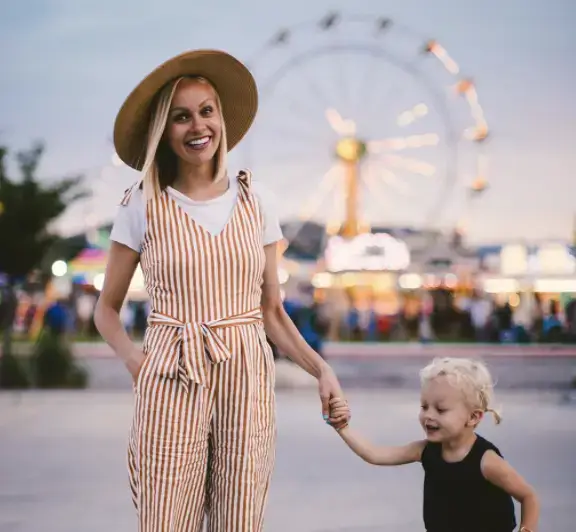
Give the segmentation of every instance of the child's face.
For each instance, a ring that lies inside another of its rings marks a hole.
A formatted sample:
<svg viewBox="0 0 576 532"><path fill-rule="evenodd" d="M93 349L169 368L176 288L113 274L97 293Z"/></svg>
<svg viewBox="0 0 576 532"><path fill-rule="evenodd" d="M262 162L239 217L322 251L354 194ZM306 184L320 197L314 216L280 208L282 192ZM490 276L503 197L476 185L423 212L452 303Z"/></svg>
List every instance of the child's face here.
<svg viewBox="0 0 576 532"><path fill-rule="evenodd" d="M421 407L419 419L429 441L440 442L451 440L460 437L465 430L474 429L481 417L481 413L470 408L466 402L462 392L450 384L446 377L439 377L424 384L421 393Z"/></svg>

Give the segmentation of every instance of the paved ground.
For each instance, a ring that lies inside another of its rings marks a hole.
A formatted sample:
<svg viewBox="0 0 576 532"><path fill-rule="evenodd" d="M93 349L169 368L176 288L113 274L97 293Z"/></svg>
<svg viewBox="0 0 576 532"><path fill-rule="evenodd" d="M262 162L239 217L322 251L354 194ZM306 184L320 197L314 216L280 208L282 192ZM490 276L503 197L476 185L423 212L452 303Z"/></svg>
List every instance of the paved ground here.
<svg viewBox="0 0 576 532"><path fill-rule="evenodd" d="M20 395L0 394L0 532L91 532L136 530L128 491L124 461L127 432L132 406L132 394L122 391L90 391L82 392L27 393ZM382 531L399 532L422 532L420 516L422 471L418 465L387 469L366 465L349 452L331 429L321 421L317 397L312 391L278 392L279 427L276 470L268 509L266 530L274 532ZM495 428L488 419L482 429L483 433L497 442L507 457L536 486L542 501L541 531L574 532L576 492L576 405L561 403L557 392L504 392L498 397L504 406L504 424ZM413 391L351 391L349 395L357 427L382 442L402 442L420 436L417 424L418 397Z"/></svg>
<svg viewBox="0 0 576 532"><path fill-rule="evenodd" d="M531 390L566 389L576 377L576 345L521 345L465 344L435 344L423 345L419 343L341 343L326 343L326 356L339 376L343 385L349 388L359 388L414 389L418 387L418 371L435 356L467 356L484 359L489 365L498 383L498 388ZM91 378L90 385L91 389L128 390L131 386L127 371L104 342L81 342L74 345L74 351L79 360L89 368ZM30 346L19 344L18 350L29 350ZM284 371L285 367L279 367L278 372Z"/></svg>
<svg viewBox="0 0 576 532"><path fill-rule="evenodd" d="M441 356L448 353L452 356L486 356L497 357L501 356L518 358L550 356L576 358L576 345L568 344L487 344L465 343L434 343L424 344L417 342L325 342L324 347L327 356L333 359L379 358L393 356L414 357L427 356ZM75 354L80 357L105 357L114 356L109 346L101 341L96 342L76 342L75 347ZM29 349L32 344L20 344L20 349Z"/></svg>
<svg viewBox="0 0 576 532"><path fill-rule="evenodd" d="M414 356L390 355L385 357L363 358L357 359L338 357L328 359L338 375L343 386L347 389L367 388L384 389L417 389L419 385L418 372L432 357L428 355ZM567 388L576 374L576 358L550 356L524 357L488 356L484 358L491 369L500 389L539 390ZM91 389L129 390L131 381L128 372L120 360L114 357L87 357L80 360L89 368ZM279 380L283 382L292 378L293 374L302 371L297 367L287 375L287 366L289 362L284 361L276 366Z"/></svg>
<svg viewBox="0 0 576 532"><path fill-rule="evenodd" d="M576 344L497 344L455 343L434 343L424 344L417 342L325 342L324 350L329 358L347 359L352 360L382 358L400 356L404 357L441 356L448 354L452 356L478 356L523 358L544 357L563 357L576 359ZM84 358L105 358L114 356L112 351L108 345L102 341L86 342L74 342L74 350L77 357ZM20 353L29 353L33 348L33 344L29 342L16 342L13 347L14 351Z"/></svg>

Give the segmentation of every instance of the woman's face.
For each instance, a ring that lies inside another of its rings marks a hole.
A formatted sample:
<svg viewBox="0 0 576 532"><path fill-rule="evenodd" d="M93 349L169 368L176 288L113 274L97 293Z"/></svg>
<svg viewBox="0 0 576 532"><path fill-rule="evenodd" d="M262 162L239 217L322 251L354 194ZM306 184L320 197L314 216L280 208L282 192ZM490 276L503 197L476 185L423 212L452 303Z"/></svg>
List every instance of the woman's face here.
<svg viewBox="0 0 576 532"><path fill-rule="evenodd" d="M193 79L183 79L179 83L174 94L166 126L166 138L171 148L180 160L192 166L203 166L212 162L221 140L222 125L220 111L217 106L217 99L214 89L205 81Z"/></svg>

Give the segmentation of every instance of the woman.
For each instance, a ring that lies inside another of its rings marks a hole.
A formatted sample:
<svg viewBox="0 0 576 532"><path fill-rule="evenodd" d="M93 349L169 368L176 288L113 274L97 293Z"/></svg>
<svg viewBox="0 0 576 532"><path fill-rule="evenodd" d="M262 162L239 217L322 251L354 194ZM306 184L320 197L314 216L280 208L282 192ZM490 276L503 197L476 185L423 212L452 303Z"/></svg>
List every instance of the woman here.
<svg viewBox="0 0 576 532"><path fill-rule="evenodd" d="M195 51L172 58L152 72L130 94L116 117L114 136L116 151L125 163L142 172L142 179L126 192L114 225L105 282L94 318L103 337L123 361L133 377L136 401L128 449L131 486L141 532L199 531L207 513L209 530L260 531L274 462L275 431L274 360L265 335L300 366L318 379L324 419L329 418L329 398L343 397L338 381L330 367L308 346L283 310L277 275L277 243L282 237L275 214L264 194L254 189L249 172L228 178L226 156L248 131L257 110L257 90L250 72L234 58L219 51ZM130 340L122 326L119 313L135 268L140 261L152 307L141 352ZM338 426L347 419L328 419Z"/></svg>

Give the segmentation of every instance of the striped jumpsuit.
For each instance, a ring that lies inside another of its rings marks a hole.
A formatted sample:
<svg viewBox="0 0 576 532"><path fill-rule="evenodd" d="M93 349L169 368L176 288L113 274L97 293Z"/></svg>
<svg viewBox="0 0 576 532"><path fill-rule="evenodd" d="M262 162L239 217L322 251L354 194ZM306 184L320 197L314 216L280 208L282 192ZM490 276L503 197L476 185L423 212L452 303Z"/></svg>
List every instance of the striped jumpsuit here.
<svg viewBox="0 0 576 532"><path fill-rule="evenodd" d="M275 426L274 363L262 322L261 295L265 258L263 246L263 220L256 196L251 193L251 175L242 171L239 176L239 195L233 212L222 232L214 236L198 224L165 192L146 203L147 226L141 253L141 264L152 309L144 339L145 359L135 384L135 407L128 448L128 460L131 489L138 516L139 532L200 532L206 515L209 532L257 532L262 530L268 490L274 464ZM132 188L125 195L122 205L130 200Z"/></svg>

